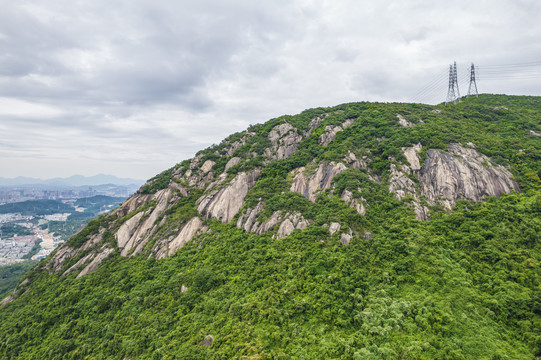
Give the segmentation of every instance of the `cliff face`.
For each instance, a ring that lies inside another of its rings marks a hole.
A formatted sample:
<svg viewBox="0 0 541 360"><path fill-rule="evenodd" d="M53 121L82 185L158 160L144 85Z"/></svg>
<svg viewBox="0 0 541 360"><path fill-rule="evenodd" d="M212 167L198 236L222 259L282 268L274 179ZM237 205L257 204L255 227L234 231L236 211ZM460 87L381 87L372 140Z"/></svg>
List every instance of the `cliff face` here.
<svg viewBox="0 0 541 360"><path fill-rule="evenodd" d="M427 156L422 167L420 163L419 154L422 148L421 144L401 149L408 163L397 166L392 163L389 181L389 189L399 200L409 195L414 199L413 204L418 220L428 220L428 208L421 205L421 199L425 200L428 205L442 205L451 210L458 200L480 201L489 196L499 197L502 193L519 192L519 187L512 175L505 167L496 164L489 158L480 154L473 148L475 145L470 143L469 148L456 144L449 144L447 151L430 149L426 152Z"/></svg>
<svg viewBox="0 0 541 360"><path fill-rule="evenodd" d="M261 198L255 205L245 206L245 200L258 184L266 166L286 161L302 149L307 153L309 147L323 149L337 149L337 135L342 132L341 143L361 131L360 120L350 119L328 124L333 114L323 113L308 119L304 128L298 128L284 120L263 131L247 131L229 140L225 140L216 150L199 153L196 157L171 170L169 177L158 177L149 181L141 190L108 215L92 233L78 235L82 245L70 241L59 248L47 261L46 267L51 271L67 274L78 271L78 277L96 270L101 262L116 251L123 257L142 255L161 259L172 255L188 243L194 241L210 231L208 221L213 220L233 225L245 232L279 238L287 237L295 230L304 231L311 226L319 226L314 219L299 211L285 208L268 212L266 200ZM298 193L316 205L320 196L337 197L360 216L368 216L373 205L366 199L371 190L365 185L346 186L336 193L336 182L342 174L362 173L375 184L385 186L398 201L407 200L404 206L420 220L430 220L430 206L442 205L450 211L458 200L479 201L488 197L520 190L510 171L476 150L474 145L449 144L443 149L426 149L420 140L410 146L399 148L405 162L389 156L385 174L374 170L370 163L382 158L369 147L358 145L340 150L342 155L332 159L302 157L304 162L288 170L286 186L281 193ZM341 244L348 245L353 237L365 238L370 231L346 224L333 223L329 234L333 235L338 227ZM413 121L395 113L389 121L400 131L410 131L426 125L424 120ZM387 141L386 136L379 136L376 143ZM433 112L433 116L440 116L441 112ZM273 194L263 194L266 199Z"/></svg>
<svg viewBox="0 0 541 360"><path fill-rule="evenodd" d="M475 201L481 200L488 196L496 196L513 191L518 192L519 188L517 183L512 178L512 174L503 166L494 164L488 157L480 154L474 149L464 147L456 144L449 145L447 153L439 150L428 150L425 164L419 173L419 181L422 194L430 205L440 203L450 209L461 199Z"/></svg>
<svg viewBox="0 0 541 360"><path fill-rule="evenodd" d="M334 177L346 169L346 166L342 163L336 163L332 162L328 164L324 162L318 166L314 172L305 175L306 169L305 167L301 167L293 171L292 174L294 177L290 189L290 191L299 193L314 203L318 193L319 193L330 188Z"/></svg>

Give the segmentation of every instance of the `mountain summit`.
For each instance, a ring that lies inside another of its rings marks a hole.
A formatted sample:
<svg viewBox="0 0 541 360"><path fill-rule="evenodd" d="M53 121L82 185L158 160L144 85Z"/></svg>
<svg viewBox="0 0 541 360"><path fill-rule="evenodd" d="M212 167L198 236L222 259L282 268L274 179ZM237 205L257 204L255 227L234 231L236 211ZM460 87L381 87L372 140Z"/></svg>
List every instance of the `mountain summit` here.
<svg viewBox="0 0 541 360"><path fill-rule="evenodd" d="M96 219L34 268L7 299L0 313L0 349L7 358L278 358L354 358L365 359L428 358L530 358L541 355L541 243L541 183L540 98L484 95L451 105L354 103L308 110L296 116L282 116L236 134L149 180L138 192L111 213Z"/></svg>

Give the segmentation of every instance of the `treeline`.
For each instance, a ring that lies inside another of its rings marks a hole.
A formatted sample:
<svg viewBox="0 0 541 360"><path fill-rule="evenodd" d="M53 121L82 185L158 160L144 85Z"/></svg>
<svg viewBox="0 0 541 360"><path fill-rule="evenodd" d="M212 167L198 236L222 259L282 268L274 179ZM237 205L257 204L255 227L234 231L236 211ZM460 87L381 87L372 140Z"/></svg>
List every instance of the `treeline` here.
<svg viewBox="0 0 541 360"><path fill-rule="evenodd" d="M71 206L55 200L29 200L27 201L0 205L0 214L13 213L19 213L22 215L49 215L57 213L70 213L74 212L74 208Z"/></svg>

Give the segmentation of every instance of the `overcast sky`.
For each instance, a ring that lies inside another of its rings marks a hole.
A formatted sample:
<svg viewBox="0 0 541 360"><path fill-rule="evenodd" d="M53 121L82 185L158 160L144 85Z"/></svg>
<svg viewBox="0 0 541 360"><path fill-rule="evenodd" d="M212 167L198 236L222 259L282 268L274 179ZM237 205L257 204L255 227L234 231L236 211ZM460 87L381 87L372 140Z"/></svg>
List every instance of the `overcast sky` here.
<svg viewBox="0 0 541 360"><path fill-rule="evenodd" d="M284 114L296 114L307 108L335 105L355 101L417 101L434 104L446 100L448 65L457 60L461 93L467 92L470 62L479 66L479 92L541 95L541 81L536 72L541 66L541 0L461 0L449 1L427 0L378 1L350 0L280 0L266 1L240 0L126 0L106 1L46 0L0 0L0 177L29 176L43 178L104 173L125 177L147 179L235 132ZM528 70L498 78L493 70ZM531 67L495 67L509 64L535 64Z"/></svg>

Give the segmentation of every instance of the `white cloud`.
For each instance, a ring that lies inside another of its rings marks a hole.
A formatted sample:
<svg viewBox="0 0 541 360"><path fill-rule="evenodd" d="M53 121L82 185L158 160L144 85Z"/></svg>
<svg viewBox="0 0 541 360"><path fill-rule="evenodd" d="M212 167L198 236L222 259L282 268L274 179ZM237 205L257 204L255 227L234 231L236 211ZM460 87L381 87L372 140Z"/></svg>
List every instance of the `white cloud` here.
<svg viewBox="0 0 541 360"><path fill-rule="evenodd" d="M17 119L22 117L27 118L48 118L62 116L63 112L61 109L57 108L52 105L35 103L14 98L10 98L0 97L0 118L5 118L5 121L9 121L8 117L12 117L16 122Z"/></svg>
<svg viewBox="0 0 541 360"><path fill-rule="evenodd" d="M149 177L236 131L285 113L293 114L308 108L361 100L378 101L404 101L421 100L434 103L445 100L447 85L445 80L448 63L457 60L462 75L472 61L481 66L479 88L481 92L541 94L541 85L527 77L511 81L483 80L482 65L535 61L541 58L541 25L538 20L541 4L533 0L454 1L450 2L421 0L403 1L343 1L285 0L262 3L237 0L225 2L213 0L152 2L140 0L76 2L64 0L34 1L23 0L4 4L0 18L0 166L3 176L27 175L44 178L61 175L107 173L123 176ZM444 79L430 92L419 95L419 91L438 78Z"/></svg>

